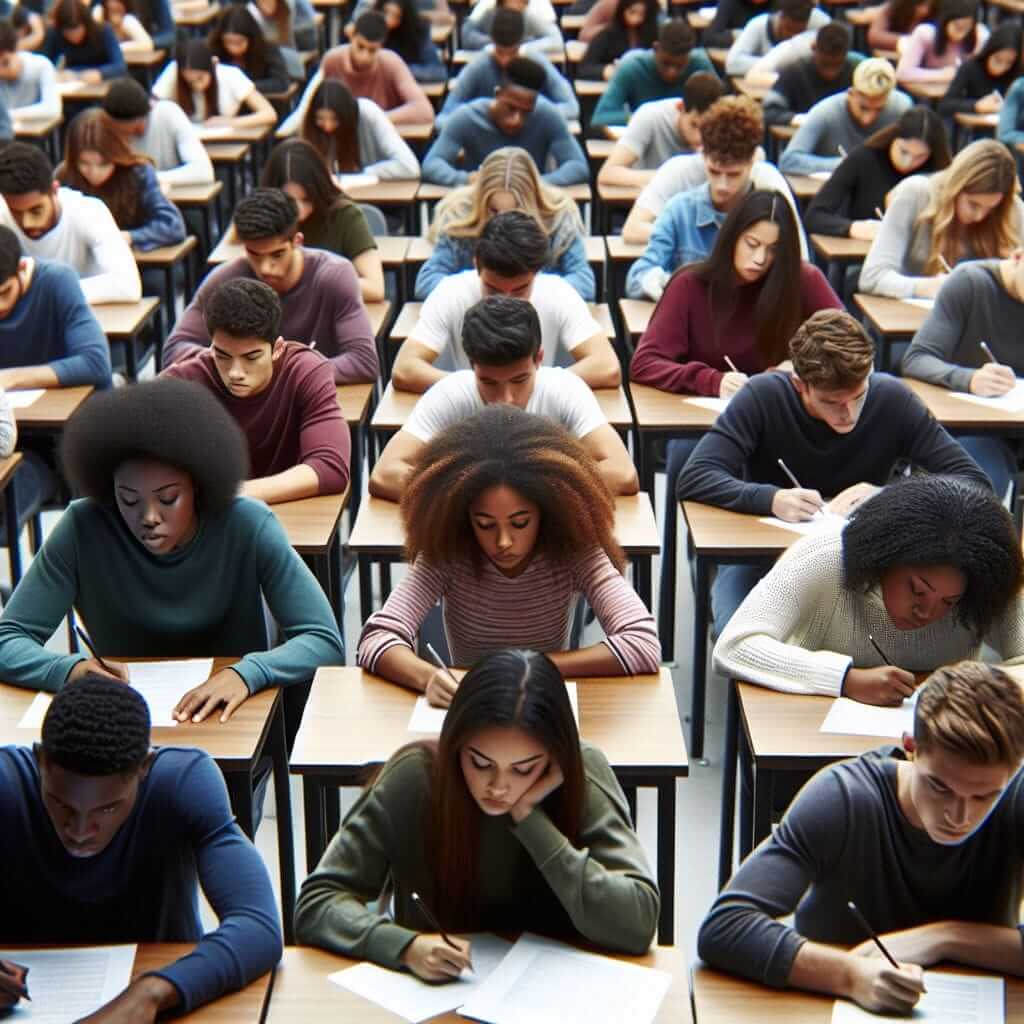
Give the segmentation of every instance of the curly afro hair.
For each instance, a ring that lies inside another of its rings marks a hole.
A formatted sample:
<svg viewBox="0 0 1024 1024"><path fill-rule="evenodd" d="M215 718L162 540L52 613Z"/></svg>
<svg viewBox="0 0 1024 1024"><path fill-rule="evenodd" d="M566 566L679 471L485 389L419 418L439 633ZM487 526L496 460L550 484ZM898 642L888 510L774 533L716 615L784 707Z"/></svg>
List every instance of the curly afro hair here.
<svg viewBox="0 0 1024 1024"><path fill-rule="evenodd" d="M131 773L141 766L150 748L150 715L146 701L138 691L120 681L97 675L87 675L63 689L53 699L42 724L41 746L47 760L68 771L87 776L106 776Z"/></svg>
<svg viewBox="0 0 1024 1024"><path fill-rule="evenodd" d="M206 514L224 510L236 496L240 484L248 475L249 463L246 439L238 426L211 391L199 384L167 377L94 395L67 423L61 446L61 465L74 493L113 507L114 503L113 479L117 467L131 459L151 460L169 465L190 474L197 494L197 503Z"/></svg>
<svg viewBox="0 0 1024 1024"><path fill-rule="evenodd" d="M726 164L745 163L752 160L764 136L764 124L761 104L742 96L726 96L714 102L700 118L699 127L704 154L711 159Z"/></svg>
<svg viewBox="0 0 1024 1024"><path fill-rule="evenodd" d="M986 491L961 477L921 475L888 486L857 509L843 532L844 585L849 589L865 591L879 584L886 572L895 567L938 565L953 567L962 573L967 584L952 614L980 640L1014 600L1024 581L1024 560L1011 516L990 490Z"/></svg>

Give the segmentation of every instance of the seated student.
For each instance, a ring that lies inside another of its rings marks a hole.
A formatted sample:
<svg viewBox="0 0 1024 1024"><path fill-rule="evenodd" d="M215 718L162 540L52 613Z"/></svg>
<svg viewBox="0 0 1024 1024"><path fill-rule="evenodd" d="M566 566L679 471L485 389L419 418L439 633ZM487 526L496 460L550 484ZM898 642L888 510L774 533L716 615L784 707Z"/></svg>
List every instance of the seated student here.
<svg viewBox="0 0 1024 1024"><path fill-rule="evenodd" d="M16 31L10 21L0 21L0 101L6 107L10 117L22 120L59 117L62 111L62 102L57 87L56 71L51 61L41 54L18 50Z"/></svg>
<svg viewBox="0 0 1024 1024"><path fill-rule="evenodd" d="M461 937L447 943L436 927L455 932L528 929L635 955L646 952L657 928L658 891L631 823L627 801L602 752L580 741L561 673L548 657L533 651L499 649L477 663L460 683L438 740L408 744L389 759L354 806L317 867L302 885L295 914L299 942L399 969L433 983L454 980L472 961L472 944ZM366 905L384 891L394 894L394 915ZM428 920L413 895L427 892L438 921Z"/></svg>
<svg viewBox="0 0 1024 1024"><path fill-rule="evenodd" d="M886 205L888 194L910 174L931 174L945 169L951 161L949 144L942 121L934 111L924 106L913 106L902 114L897 122L870 135L865 142L848 153L812 200L804 216L807 232L866 240L873 240L881 225L879 215Z"/></svg>
<svg viewBox="0 0 1024 1024"><path fill-rule="evenodd" d="M771 6L771 0L719 0L714 9L714 15L708 28L703 32L702 37L705 46L728 49L733 43L747 23Z"/></svg>
<svg viewBox="0 0 1024 1024"><path fill-rule="evenodd" d="M752 190L761 189L777 192L793 205L789 189L781 175L770 165L754 164L763 129L760 105L746 97L724 97L716 102L700 120L702 152L691 157L679 158L701 165L703 181L672 195L654 223L644 254L632 264L626 278L626 293L631 298L659 299L669 277L678 267L705 258L711 250L718 232L728 213ZM802 257L807 258L806 244L798 227L797 235ZM661 171L641 197L658 185ZM663 169L668 174L672 162Z"/></svg>
<svg viewBox="0 0 1024 1024"><path fill-rule="evenodd" d="M843 158L864 142L870 134L895 122L912 104L910 97L895 89L896 79L892 65L885 59L871 58L861 62L854 71L850 88L820 101L809 111L779 158L779 168L786 174L809 174L834 171Z"/></svg>
<svg viewBox="0 0 1024 1024"><path fill-rule="evenodd" d="M418 271L414 298L425 301L446 276L473 268L475 243L489 219L499 213L516 210L532 215L543 228L549 239L547 271L565 279L585 301L594 301L596 288L594 274L588 262L583 240L585 231L576 202L564 191L548 186L542 181L528 152L515 147L503 147L490 154L483 162L474 183L451 191L437 206L428 236L434 243L433 253Z"/></svg>
<svg viewBox="0 0 1024 1024"><path fill-rule="evenodd" d="M462 47L468 50L484 49L491 41L491 29L498 10L508 8L520 12L524 18L524 52L530 55L551 52L562 53L564 45L553 8L549 2L540 3L536 0L480 0L473 7L469 15L461 24L460 39Z"/></svg>
<svg viewBox="0 0 1024 1024"><path fill-rule="evenodd" d="M212 292L204 310L206 328L211 338L210 348L190 354L165 370L162 376L194 381L213 392L243 430L249 450L250 474L239 493L272 504L345 491L349 482L350 441L348 428L338 403L333 368L324 356L303 344L285 340L280 336L281 304L275 292L264 283L243 278L225 281Z"/></svg>
<svg viewBox="0 0 1024 1024"><path fill-rule="evenodd" d="M638 475L622 441L606 420L591 390L581 379L562 368L544 366L540 323L534 306L522 299L497 296L483 299L465 313L461 342L471 369L450 374L428 389L401 430L391 438L378 460L369 481L370 494L395 501L399 500L424 446L444 429L494 403L510 404L557 421L582 443L594 460L605 483L614 494L632 494L638 492Z"/></svg>
<svg viewBox="0 0 1024 1024"><path fill-rule="evenodd" d="M153 40L133 10L130 0L102 0L95 12L98 18L112 28L124 55L147 53L155 49Z"/></svg>
<svg viewBox="0 0 1024 1024"><path fill-rule="evenodd" d="M964 59L980 51L987 41L989 30L978 18L978 0L938 0L934 13L915 28L901 45L897 73L900 83L923 82L951 82L957 68Z"/></svg>
<svg viewBox="0 0 1024 1024"><path fill-rule="evenodd" d="M991 139L978 140L959 151L947 169L929 178L919 175L911 176L894 188L883 220L860 274L860 287L863 292L900 298L918 297L935 298L951 267L964 260L1009 256L1021 243L1024 212L1014 159L1004 145Z"/></svg>
<svg viewBox="0 0 1024 1024"><path fill-rule="evenodd" d="M958 113L998 113L1003 105L1003 99L1021 73L1022 27L1020 21L1010 20L999 25L976 56L969 57L962 62L938 108L941 116L950 117Z"/></svg>
<svg viewBox="0 0 1024 1024"><path fill-rule="evenodd" d="M172 942L195 946L187 955L140 976L87 1020L96 1022L129 1021L150 1024L168 1012L187 1014L273 970L282 953L281 929L270 879L261 857L235 821L222 775L208 753L183 746L151 747L150 714L144 698L133 688L91 673L56 696L44 716L40 741L29 747L0 747L0 817L6 841L0 859L0 905L7 942L46 945ZM220 925L207 933L197 912L200 887Z"/></svg>
<svg viewBox="0 0 1024 1024"><path fill-rule="evenodd" d="M299 222L305 245L310 248L324 249L350 260L359 279L360 292L364 302L379 302L385 300L385 284L381 257L362 208L339 188L320 154L304 139L288 139L277 145L264 165L260 184L264 187L279 189L293 197L299 210Z"/></svg>
<svg viewBox="0 0 1024 1024"><path fill-rule="evenodd" d="M204 185L214 182L213 166L195 128L177 103L166 100L151 100L142 86L131 77L113 80L101 107L111 118L114 126L137 151L152 160L162 189L167 191L176 186Z"/></svg>
<svg viewBox="0 0 1024 1024"><path fill-rule="evenodd" d="M94 84L126 74L126 67L120 45L112 28L99 22L94 18L86 0L58 0L48 15L53 24L48 29L41 50L42 54L55 64L62 62L64 67L56 74L59 81L78 80Z"/></svg>
<svg viewBox="0 0 1024 1024"><path fill-rule="evenodd" d="M178 58L168 63L153 86L152 93L158 99L174 100L193 123L210 127L224 125L241 128L277 124L277 115L272 106L239 67L214 60L207 42L201 40L189 40L179 50ZM250 111L247 115L240 112L244 107Z"/></svg>
<svg viewBox="0 0 1024 1024"><path fill-rule="evenodd" d="M1018 79L1010 88L1006 96L1005 101L999 111L997 138L1008 146L1015 147L1024 141L1024 83L1024 79Z"/></svg>
<svg viewBox="0 0 1024 1024"><path fill-rule="evenodd" d="M849 30L841 23L833 21L818 29L811 47L811 55L793 62L783 68L763 101L765 121L767 125L787 125L795 122L798 115L804 115L823 99L849 89L858 60L849 54Z"/></svg>
<svg viewBox="0 0 1024 1024"><path fill-rule="evenodd" d="M287 80L302 82L306 79L305 67L299 52L300 49L320 51L319 30L315 23L315 12L308 0L293 2L286 0L249 0L244 9L250 14L268 46L276 49L285 67Z"/></svg>
<svg viewBox="0 0 1024 1024"><path fill-rule="evenodd" d="M245 250L245 256L234 259L213 271L204 280L167 339L163 363L167 367L196 349L207 349L212 341L205 323L205 306L220 283L237 278L259 279L278 293L282 306L281 333L289 339L312 345L333 363L336 383L351 383L376 380L379 368L377 352L371 325L361 299L357 275L348 261L332 253L303 247L304 237L298 229L298 205L291 196L278 189L255 188L236 205L233 227Z"/></svg>
<svg viewBox="0 0 1024 1024"><path fill-rule="evenodd" d="M842 516L849 515L884 485L900 461L934 473L956 474L978 487L988 489L988 478L903 383L887 375L873 373L874 347L861 325L847 313L824 309L805 320L788 343L792 372L763 373L745 382L693 452L680 477L675 492L677 500L693 500L752 515L773 516L793 523L812 519L823 507ZM720 634L743 599L768 570L761 566L725 566L720 569L713 590L715 629ZM794 486L779 464L780 456L801 486Z"/></svg>
<svg viewBox="0 0 1024 1024"><path fill-rule="evenodd" d="M421 15L415 0L376 0L375 9L383 15L387 24L387 32L383 46L400 57L418 82L436 82L446 80L448 72L431 37L430 23Z"/></svg>
<svg viewBox="0 0 1024 1024"><path fill-rule="evenodd" d="M491 29L493 47L479 54L460 71L455 81L450 84L444 104L437 118L437 126L439 131L455 111L472 100L493 97L503 80L505 72L512 61L521 55L524 36L524 21L522 12L508 7L500 7L495 11ZM543 54L530 52L530 59L544 70L544 82L538 92L556 107L567 120L577 120L580 113L579 104L571 85Z"/></svg>
<svg viewBox="0 0 1024 1024"><path fill-rule="evenodd" d="M576 70L577 78L589 80L610 80L620 59L632 50L651 50L658 40L661 9L657 0L617 0L612 20L590 40L582 60Z"/></svg>
<svg viewBox="0 0 1024 1024"><path fill-rule="evenodd" d="M906 37L921 23L932 17L937 0L889 0L874 9L875 13L867 32L868 47L873 51L886 51L898 53Z"/></svg>
<svg viewBox="0 0 1024 1024"><path fill-rule="evenodd" d="M807 32L814 33L830 21L829 16L813 4L812 0L780 0L775 10L757 15L747 22L729 49L725 66L726 73L731 77L742 77L779 44Z"/></svg>
<svg viewBox="0 0 1024 1024"><path fill-rule="evenodd" d="M448 705L455 688L449 675L415 654L416 637L429 611L440 599L445 631L453 665L465 666L509 644L547 653L565 675L628 675L659 671L660 649L652 617L622 574L624 561L613 532L615 502L586 448L555 421L500 403L450 425L424 446L402 494L401 505L410 569L382 607L364 625L356 657L360 667L425 694L431 704ZM577 650L565 650L577 596L588 600L607 638L600 643Z"/></svg>
<svg viewBox="0 0 1024 1024"><path fill-rule="evenodd" d="M135 153L114 127L111 119L99 107L82 110L71 122L66 133L64 163L57 169L57 179L64 185L101 200L107 206L128 245L139 252L182 242L187 235L181 212L164 196L151 163L146 157Z"/></svg>
<svg viewBox="0 0 1024 1024"><path fill-rule="evenodd" d="M0 151L0 223L13 229L25 254L34 258L60 261L70 266L79 274L83 293L90 304L139 301L142 293L140 277L130 246L123 237L112 214L103 201L58 184L50 161L38 146L14 141Z"/></svg>
<svg viewBox="0 0 1024 1024"><path fill-rule="evenodd" d="M857 507L842 531L825 531L802 538L786 552L735 612L714 648L715 665L723 674L782 691L846 697L869 704L897 705L915 692L914 674L966 658L979 658L985 645L1006 663L1024 658L1024 576L1019 538L1010 515L990 489L967 477L922 475L892 483ZM873 432L872 442L882 439L886 427ZM882 659L869 637L886 653Z"/></svg>
<svg viewBox="0 0 1024 1024"><path fill-rule="evenodd" d="M1021 864L1018 821L1024 804L1024 707L1018 682L996 667L966 662L935 670L921 689L914 713L913 734L903 733L901 748L892 744L821 770L803 789L776 831L745 862L715 902L699 931L698 954L712 966L776 987L803 988L851 1000L874 1012L909 1014L926 986L921 970L943 960L1016 976L1024 973L1017 893ZM846 905L852 900L899 965L891 968ZM796 913L792 927L778 919Z"/></svg>
<svg viewBox="0 0 1024 1024"><path fill-rule="evenodd" d="M653 179L658 168L674 156L699 151L702 145L699 124L700 117L724 94L722 84L715 74L700 72L687 79L682 99L669 98L645 103L630 117L628 124L599 170L598 184L604 186L644 187Z"/></svg>
<svg viewBox="0 0 1024 1024"><path fill-rule="evenodd" d="M688 23L681 19L672 19L663 24L651 49L629 55L618 64L592 115L591 124L594 128L616 125L626 125L640 106L653 100L680 97L689 77L700 72L715 74L714 67L704 51L695 47L695 35Z"/></svg>
<svg viewBox="0 0 1024 1024"><path fill-rule="evenodd" d="M540 92L545 85L544 69L529 58L517 57L510 62L492 98L479 98L458 108L448 119L424 158L422 168L423 180L446 186L462 185L471 181L485 158L496 149L514 144L529 152L547 184L562 186L589 182L590 173L585 155L579 143L571 136L565 117Z"/></svg>
<svg viewBox="0 0 1024 1024"><path fill-rule="evenodd" d="M301 127L301 136L318 151L334 174L367 174L382 180L417 180L421 174L419 162L392 122L373 101L365 98L356 99L342 81L323 81L313 94Z"/></svg>
<svg viewBox="0 0 1024 1024"><path fill-rule="evenodd" d="M447 375L432 364L445 352L457 369L469 369L469 362L461 350L462 324L467 310L486 296L502 295L529 300L537 310L541 324L544 361L547 366L568 354L574 362L570 368L592 388L617 387L621 380L619 362L605 334L575 290L563 278L541 272L549 260L549 239L535 218L518 210L494 215L483 228L474 253L475 268L445 278L423 304L418 321L400 350L391 375L396 389L423 392Z"/></svg>
<svg viewBox="0 0 1024 1024"><path fill-rule="evenodd" d="M210 33L208 41L210 53L220 66L237 68L251 83L256 92L265 98L267 94L282 93L288 89L290 81L285 59L277 45L268 41L256 18L248 8L237 3L231 3L222 10ZM287 5L282 5L282 9L287 12Z"/></svg>
<svg viewBox="0 0 1024 1024"><path fill-rule="evenodd" d="M41 47L45 38L46 26L40 13L24 6L17 0L0 0L0 18L11 23L17 37L17 50L28 52L35 52Z"/></svg>

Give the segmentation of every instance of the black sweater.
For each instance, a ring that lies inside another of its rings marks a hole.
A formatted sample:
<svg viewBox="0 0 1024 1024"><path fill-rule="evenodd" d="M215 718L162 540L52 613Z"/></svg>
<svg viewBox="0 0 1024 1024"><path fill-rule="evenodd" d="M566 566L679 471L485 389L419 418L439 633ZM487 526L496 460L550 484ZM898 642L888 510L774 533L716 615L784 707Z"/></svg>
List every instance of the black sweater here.
<svg viewBox="0 0 1024 1024"><path fill-rule="evenodd" d="M860 145L844 158L812 201L805 215L805 225L808 232L847 238L852 221L877 219L876 208L884 209L886 194L903 179L890 162L887 149L876 150ZM931 168L927 165L916 173L928 173Z"/></svg>
<svg viewBox="0 0 1024 1024"><path fill-rule="evenodd" d="M833 80L826 80L818 73L813 58L804 58L784 67L764 101L764 118L768 125L788 125L795 114L805 113L820 100L848 89L852 83L852 74L857 61L848 56L841 74Z"/></svg>
<svg viewBox="0 0 1024 1024"><path fill-rule="evenodd" d="M956 113L974 113L976 101L995 91L1004 96L1016 77L1016 68L996 79L990 76L982 59L972 57L962 62L949 86L946 95L939 103L938 112L945 117L951 117Z"/></svg>
<svg viewBox="0 0 1024 1024"><path fill-rule="evenodd" d="M703 35L702 45L706 47L715 47L728 48L733 44L735 31L743 28L747 22L757 15L771 10L773 5L769 2L756 3L751 0L719 0L713 21Z"/></svg>
<svg viewBox="0 0 1024 1024"><path fill-rule="evenodd" d="M628 35L621 25L614 21L593 38L577 71L578 79L598 81L602 80L605 67L622 57L630 49L649 49L657 39L657 25L640 27L636 43L631 43Z"/></svg>

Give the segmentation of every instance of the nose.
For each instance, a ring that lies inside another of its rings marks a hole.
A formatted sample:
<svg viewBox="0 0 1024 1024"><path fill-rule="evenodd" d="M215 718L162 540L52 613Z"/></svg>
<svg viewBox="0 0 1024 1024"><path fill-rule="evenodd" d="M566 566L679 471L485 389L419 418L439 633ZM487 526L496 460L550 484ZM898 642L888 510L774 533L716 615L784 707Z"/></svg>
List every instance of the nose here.
<svg viewBox="0 0 1024 1024"><path fill-rule="evenodd" d="M159 515L155 501L148 501L143 504L141 521L145 524L156 524L159 520Z"/></svg>
<svg viewBox="0 0 1024 1024"><path fill-rule="evenodd" d="M511 386L506 386L499 389L496 396L496 400L498 404L506 404L510 405L514 404L514 393Z"/></svg>
<svg viewBox="0 0 1024 1024"><path fill-rule="evenodd" d="M946 816L950 826L956 829L962 829L968 824L968 818L967 801L962 798L957 798L952 804Z"/></svg>
<svg viewBox="0 0 1024 1024"><path fill-rule="evenodd" d="M245 371L240 363L233 362L229 367L228 374L230 380L238 382L244 381L245 377Z"/></svg>
<svg viewBox="0 0 1024 1024"><path fill-rule="evenodd" d="M512 546L512 537L510 532L506 527L499 528L497 543L499 551L508 551Z"/></svg>
<svg viewBox="0 0 1024 1024"><path fill-rule="evenodd" d="M82 843L93 837L96 831L95 823L91 820L88 814L71 813L65 828L65 833L73 842Z"/></svg>

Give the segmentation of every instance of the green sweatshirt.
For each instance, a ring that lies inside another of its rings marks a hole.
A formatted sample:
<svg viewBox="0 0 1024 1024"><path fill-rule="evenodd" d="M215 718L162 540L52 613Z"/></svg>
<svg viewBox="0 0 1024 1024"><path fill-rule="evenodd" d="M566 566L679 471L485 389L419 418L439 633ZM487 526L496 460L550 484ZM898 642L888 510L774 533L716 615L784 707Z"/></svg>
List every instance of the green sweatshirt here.
<svg viewBox="0 0 1024 1024"><path fill-rule="evenodd" d="M266 504L238 497L224 512L201 519L197 534L186 546L163 557L149 553L128 530L118 512L86 498L72 502L35 558L0 618L0 678L9 683L53 692L61 688L74 665L86 656L54 654L42 647L74 605L101 656L145 657L238 656L241 660L233 666L253 694L266 687L310 680L319 666L344 664L343 648L331 608L315 578L293 550L277 520ZM268 652L262 596L286 641Z"/></svg>
<svg viewBox="0 0 1024 1024"><path fill-rule="evenodd" d="M517 826L509 815L480 817L480 918L475 930L506 931L529 930L590 941L610 950L639 955L647 950L655 933L659 908L658 892L638 839L630 826L626 799L602 752L584 744L585 794L578 848L571 845L540 805ZM429 894L433 889L424 855L424 816L429 806L431 753L414 746L391 759L353 807L317 867L302 886L296 910L296 941L399 969L403 952L420 931L434 931L410 898L413 891ZM395 919L369 909L366 904L379 898L387 881L394 885Z"/></svg>

